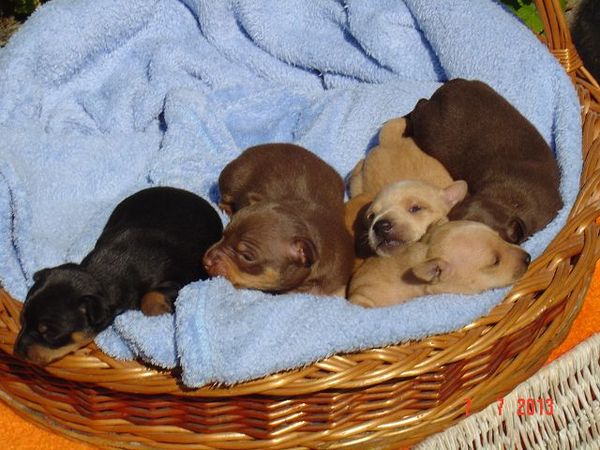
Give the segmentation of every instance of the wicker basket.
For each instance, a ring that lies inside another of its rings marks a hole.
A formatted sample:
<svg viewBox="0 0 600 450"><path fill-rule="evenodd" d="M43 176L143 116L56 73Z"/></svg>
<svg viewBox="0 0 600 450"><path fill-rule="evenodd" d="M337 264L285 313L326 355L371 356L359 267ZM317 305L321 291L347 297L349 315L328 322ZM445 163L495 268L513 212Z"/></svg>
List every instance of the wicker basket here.
<svg viewBox="0 0 600 450"><path fill-rule="evenodd" d="M454 333L428 337L422 341L333 357L300 370L277 374L230 388L207 387L190 391L181 386L177 372L156 371L134 361L115 361L91 345L43 369L29 365L11 355L19 324L20 304L0 290L0 397L28 419L70 437L101 446L129 448L218 449L311 448L397 448L415 443L449 426L464 416L467 399L472 412L482 409L534 373L543 364L552 349L562 341L580 309L600 250L596 220L600 213L600 87L580 63L557 0L536 0L546 29L544 40L576 82L582 106L584 167L579 195L565 227L507 296L490 314Z"/></svg>

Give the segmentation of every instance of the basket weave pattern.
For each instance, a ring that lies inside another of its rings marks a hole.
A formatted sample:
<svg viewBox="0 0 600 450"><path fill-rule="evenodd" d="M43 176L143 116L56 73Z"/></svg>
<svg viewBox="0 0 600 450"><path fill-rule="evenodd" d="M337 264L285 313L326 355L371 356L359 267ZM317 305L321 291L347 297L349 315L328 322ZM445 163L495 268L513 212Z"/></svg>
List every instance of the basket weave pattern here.
<svg viewBox="0 0 600 450"><path fill-rule="evenodd" d="M263 449L268 448L394 448L415 443L463 418L467 398L472 412L479 411L534 373L564 338L582 304L600 249L596 219L600 214L600 87L584 68L574 48L557 0L536 0L546 28L544 40L569 73L577 87L582 107L584 167L579 195L564 228L500 304L490 314L453 333L428 337L421 341L333 357L307 367L230 387L209 386L194 390L184 389L176 372L154 370L134 361L115 361L92 344L42 370L12 357L12 349L19 327L20 304L0 289L0 397L29 419L68 436L102 446L129 448Z"/></svg>
<svg viewBox="0 0 600 450"><path fill-rule="evenodd" d="M592 336L565 355L542 369L528 380L518 386L507 396L493 403L482 411L462 421L457 425L422 442L414 450L458 449L463 450L506 449L521 450L553 448L562 450L588 448L597 448L600 440L600 398L597 394L600 390L600 333ZM540 399L544 402L541 406Z"/></svg>

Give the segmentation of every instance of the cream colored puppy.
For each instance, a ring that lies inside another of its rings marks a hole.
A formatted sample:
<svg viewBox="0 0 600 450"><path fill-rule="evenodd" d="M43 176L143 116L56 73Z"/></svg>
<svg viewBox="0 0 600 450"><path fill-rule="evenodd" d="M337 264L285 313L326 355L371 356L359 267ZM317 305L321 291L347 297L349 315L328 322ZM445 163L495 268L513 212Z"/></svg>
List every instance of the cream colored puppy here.
<svg viewBox="0 0 600 450"><path fill-rule="evenodd" d="M443 189L421 181L407 180L385 186L376 196L364 212L364 221L367 231L367 241L371 250L381 256L386 255L398 247L405 246L419 240L427 231L430 226L434 224L447 221L447 215L451 208L464 199L467 192L467 183L459 179Z"/></svg>
<svg viewBox="0 0 600 450"><path fill-rule="evenodd" d="M379 134L379 145L372 149L365 158L359 161L353 170L349 182L349 189L351 198L361 194L366 194L374 197L384 186L398 181L411 179L423 181L443 189L452 183L453 179L441 163L432 157L420 150L412 138L403 136L407 123L405 118L395 118L385 123L382 127Z"/></svg>
<svg viewBox="0 0 600 450"><path fill-rule="evenodd" d="M467 191L466 182L460 181L455 183L441 163L420 150L411 138L403 136L407 123L405 118L396 118L385 123L379 134L379 144L363 159L354 168L349 181L351 200L345 204L345 221L347 229L355 239L356 254L359 259L365 258L375 252L382 255L400 245L405 245L419 239L431 224L443 219L454 205L463 200ZM413 180L412 184L395 185L398 181ZM394 220L377 220L382 213ZM440 195L442 188L448 190ZM394 184L393 188L385 188Z"/></svg>
<svg viewBox="0 0 600 450"><path fill-rule="evenodd" d="M488 289L506 286L516 281L526 270L530 261L530 255L516 245L507 243L493 230L482 223L469 221L451 221L431 228L421 240L391 253L388 257L370 257L360 266L351 279L348 290L349 302L367 307L382 307L402 303L415 297L432 294L447 293L475 294Z"/></svg>

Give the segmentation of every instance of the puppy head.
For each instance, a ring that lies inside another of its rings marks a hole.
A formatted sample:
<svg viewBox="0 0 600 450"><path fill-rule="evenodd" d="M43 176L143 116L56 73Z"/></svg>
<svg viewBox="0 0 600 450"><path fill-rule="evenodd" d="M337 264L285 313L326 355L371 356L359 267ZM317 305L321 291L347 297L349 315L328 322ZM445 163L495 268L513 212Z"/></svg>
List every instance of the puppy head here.
<svg viewBox="0 0 600 450"><path fill-rule="evenodd" d="M14 354L40 365L45 365L64 356L69 353L88 344L98 333L108 325L113 317L106 306L105 294L98 281L76 264L67 264L53 268L41 270L34 275L34 284L28 293L21 315L21 329L15 344Z"/></svg>
<svg viewBox="0 0 600 450"><path fill-rule="evenodd" d="M398 182L387 186L379 192L365 213L366 227L368 231L368 240L370 248L380 256L388 254L395 248L407 245L420 239L431 225L440 221L445 221L449 210L463 199L467 192L467 184L463 180L456 181L443 190L424 182L411 180Z"/></svg>
<svg viewBox="0 0 600 450"><path fill-rule="evenodd" d="M233 216L231 221L224 231L222 239L211 247L206 253L203 260L204 267L210 276L224 276L237 288L257 289L272 292L283 292L291 290L300 285L311 272L311 268L319 258L318 252L305 223L295 214L293 210L281 205L265 202L260 202L243 208Z"/></svg>
<svg viewBox="0 0 600 450"><path fill-rule="evenodd" d="M465 220L481 222L487 225L498 232L502 238L508 242L515 244L520 243L531 233L521 215L516 211L518 204L508 201L498 201L498 198L493 199L486 197L475 195L466 199L455 207L449 214L450 220ZM510 204L515 204L514 208L506 207Z"/></svg>
<svg viewBox="0 0 600 450"><path fill-rule="evenodd" d="M506 242L492 229L481 223L469 221L452 221L432 228L430 232L424 236L421 242L428 246L425 259L412 267L411 272L416 279L432 287L431 292L477 293L487 289L506 286L516 281L526 270L530 261L530 255L516 245Z"/></svg>

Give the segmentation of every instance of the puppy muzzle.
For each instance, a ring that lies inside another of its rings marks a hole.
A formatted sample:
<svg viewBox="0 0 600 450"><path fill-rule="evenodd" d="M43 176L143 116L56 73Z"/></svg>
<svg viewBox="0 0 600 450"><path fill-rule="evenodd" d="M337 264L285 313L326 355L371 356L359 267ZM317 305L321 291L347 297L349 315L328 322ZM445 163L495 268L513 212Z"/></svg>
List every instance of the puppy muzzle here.
<svg viewBox="0 0 600 450"><path fill-rule="evenodd" d="M386 219L381 219L373 223L369 231L369 244L372 250L381 255L387 254L397 248L407 244L409 242L402 230L397 227L390 221Z"/></svg>
<svg viewBox="0 0 600 450"><path fill-rule="evenodd" d="M227 277L227 269L222 256L221 252L217 249L210 249L205 255L203 259L203 265L205 269L209 276L213 277L220 276Z"/></svg>
<svg viewBox="0 0 600 450"><path fill-rule="evenodd" d="M517 257L517 261L513 276L515 281L519 279L526 272L531 261L531 257L528 253L521 249L519 249L519 254Z"/></svg>

